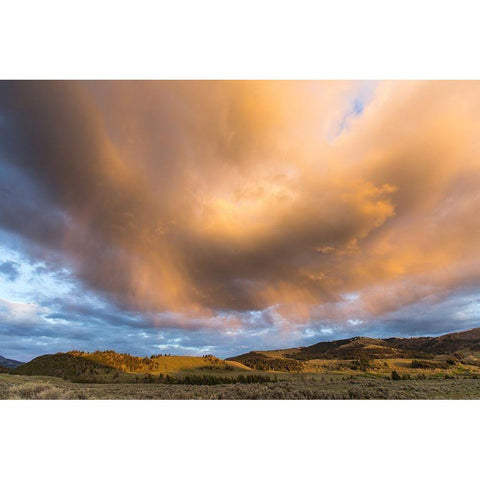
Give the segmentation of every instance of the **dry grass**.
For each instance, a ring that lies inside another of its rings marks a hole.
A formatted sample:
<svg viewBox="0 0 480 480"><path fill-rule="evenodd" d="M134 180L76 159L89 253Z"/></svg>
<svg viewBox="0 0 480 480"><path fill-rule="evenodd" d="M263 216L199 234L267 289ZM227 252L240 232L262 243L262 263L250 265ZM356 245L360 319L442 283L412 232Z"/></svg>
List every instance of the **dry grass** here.
<svg viewBox="0 0 480 480"><path fill-rule="evenodd" d="M387 377L367 375L327 374L280 374L278 383L254 384L207 385L130 384L77 384L54 378L0 375L0 398L7 399L480 399L480 379L471 376L467 377L449 378L433 376L424 378L420 376L408 380L394 381Z"/></svg>
<svg viewBox="0 0 480 480"><path fill-rule="evenodd" d="M95 352L91 353L79 352L70 352L71 354L91 360L100 364L119 369L124 372L132 373L155 374L164 374L182 372L187 372L204 369L209 369L221 371L227 371L231 369L240 371L249 369L240 363L227 361L211 356L200 357L196 356L186 356L164 355L140 359L141 361L135 361L132 365L128 364L128 359L133 359L137 360L137 357L111 352Z"/></svg>
<svg viewBox="0 0 480 480"><path fill-rule="evenodd" d="M56 399L60 400L71 399L82 399L86 397L83 395L79 395L80 392L76 393L67 389L53 385L48 382L30 382L22 384L15 384L8 387L7 392L7 398L10 399L21 400L25 399L30 400L52 400Z"/></svg>
<svg viewBox="0 0 480 480"><path fill-rule="evenodd" d="M408 374L413 375L424 374L428 376L443 376L447 374L455 376L468 374L475 375L480 375L480 366L463 364L459 362L446 368L443 365L442 368L410 368L414 358L398 358L388 359L382 359L368 360L366 371L373 375L382 376L388 376L394 370L403 375ZM354 360L315 359L304 362L303 373L321 373L325 374L332 373L364 374L365 370L358 368L359 360ZM445 360L435 358L434 362L445 363Z"/></svg>

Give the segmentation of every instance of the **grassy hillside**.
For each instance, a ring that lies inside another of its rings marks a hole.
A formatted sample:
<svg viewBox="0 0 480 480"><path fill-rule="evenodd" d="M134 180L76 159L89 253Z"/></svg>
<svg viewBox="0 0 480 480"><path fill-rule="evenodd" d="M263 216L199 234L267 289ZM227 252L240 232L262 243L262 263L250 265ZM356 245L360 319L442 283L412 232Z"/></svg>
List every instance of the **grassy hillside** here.
<svg viewBox="0 0 480 480"><path fill-rule="evenodd" d="M480 357L480 328L461 332L451 333L437 337L423 337L404 339L398 338L388 339L384 340L396 348L416 352L422 352L428 355L456 355L460 357L471 356L476 357Z"/></svg>
<svg viewBox="0 0 480 480"><path fill-rule="evenodd" d="M97 377L115 373L115 369L107 365L103 365L90 359L69 353L58 353L51 355L44 355L36 358L31 361L20 366L13 370L12 373L19 375L52 376L72 380L76 380L82 377L90 376L91 377Z"/></svg>
<svg viewBox="0 0 480 480"><path fill-rule="evenodd" d="M160 355L149 357L138 357L127 354L120 354L113 351L97 351L92 353L76 351L40 356L27 363L16 368L12 373L20 375L35 375L59 377L79 382L140 381L153 381L153 377L159 375L195 373L204 375L209 374L219 375L243 372L249 368L237 363L225 361L213 356L200 357Z"/></svg>
<svg viewBox="0 0 480 480"><path fill-rule="evenodd" d="M253 369L269 371L301 372L369 372L375 374L386 374L389 370L397 369L407 375L410 370L418 374L445 374L446 369L453 374L461 372L462 368L476 373L480 365L480 329L475 329L464 332L453 333L437 337L398 338L379 339L364 337L359 337L327 342L320 342L311 346L269 351L256 351L230 358L229 360L239 362Z"/></svg>
<svg viewBox="0 0 480 480"><path fill-rule="evenodd" d="M230 358L228 360L240 363L252 369L262 371L294 372L298 372L302 370L303 366L302 362L294 359L287 358L283 358L280 356L274 356L270 354L255 352L249 352L249 353Z"/></svg>
<svg viewBox="0 0 480 480"><path fill-rule="evenodd" d="M298 360L327 359L354 359L358 360L365 359L395 358L412 357L412 353L406 350L402 350L390 344L385 340L360 337L350 339L327 342L321 342L311 346L300 348L296 352L284 354L288 358L292 358Z"/></svg>
<svg viewBox="0 0 480 480"><path fill-rule="evenodd" d="M101 352L97 351L92 353L78 352L69 352L71 355L91 360L99 364L106 365L124 372L150 374L171 373L195 370L216 371L231 371L241 369L238 365L232 364L226 361L210 355L201 357L187 356L156 355L149 357L138 357L127 354L120 354L113 351L107 351Z"/></svg>
<svg viewBox="0 0 480 480"><path fill-rule="evenodd" d="M458 360L465 359L480 360L480 329L475 329L464 332L453 333L437 337L398 338L379 339L364 337L357 337L327 342L322 342L309 346L283 350L251 352L231 359L241 362L240 358L247 358L253 353L261 356L298 360L302 362L321 359L342 360L369 360L399 358L410 358L431 359L441 356L454 358Z"/></svg>

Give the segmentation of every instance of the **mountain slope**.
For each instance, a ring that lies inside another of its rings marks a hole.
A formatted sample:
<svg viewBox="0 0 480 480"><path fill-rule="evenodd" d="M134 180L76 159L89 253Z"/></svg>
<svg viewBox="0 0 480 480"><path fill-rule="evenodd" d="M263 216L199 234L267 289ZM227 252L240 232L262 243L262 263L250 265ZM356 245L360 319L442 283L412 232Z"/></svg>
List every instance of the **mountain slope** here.
<svg viewBox="0 0 480 480"><path fill-rule="evenodd" d="M12 369L17 367L23 364L23 362L20 362L16 360L6 358L2 356L0 356L0 366L1 366Z"/></svg>
<svg viewBox="0 0 480 480"><path fill-rule="evenodd" d="M386 341L398 348L414 351L422 351L428 354L451 354L463 352L464 353L480 352L480 328L476 328L471 330L446 334L439 337L422 337L406 339L395 338L393 339L386 339Z"/></svg>
<svg viewBox="0 0 480 480"><path fill-rule="evenodd" d="M430 358L443 355L455 356L460 359L469 357L480 358L480 328L467 331L452 333L436 337L389 338L379 339L364 337L357 337L327 342L320 342L311 346L272 351L257 351L230 358L231 361L237 361L249 366L253 365L255 361L262 362L285 359L295 360L301 362L318 359L331 360L368 360L394 358Z"/></svg>

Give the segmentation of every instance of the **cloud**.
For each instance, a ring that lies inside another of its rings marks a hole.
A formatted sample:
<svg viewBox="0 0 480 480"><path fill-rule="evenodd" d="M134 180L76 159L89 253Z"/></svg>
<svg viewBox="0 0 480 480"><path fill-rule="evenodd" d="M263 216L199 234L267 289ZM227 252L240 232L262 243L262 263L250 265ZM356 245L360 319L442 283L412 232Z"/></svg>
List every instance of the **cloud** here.
<svg viewBox="0 0 480 480"><path fill-rule="evenodd" d="M389 187L358 179L344 179L334 172L327 178L312 169L311 161L297 145L278 142L294 129L300 143L313 133L311 124L304 128L291 121L307 116L327 128L328 119L307 105L313 92L319 95L316 107L329 106L335 96L343 99L345 86L334 84L315 92L309 83L299 90L293 84L219 83L213 89L205 83L123 84L100 94L109 107L105 119L89 89L77 83L6 83L2 103L10 125L2 141L5 156L31 180L64 215L51 227L54 240L44 236L46 222L28 222L28 229L5 221L5 225L53 251L65 253L65 260L89 286L106 292L133 308L147 309L266 308L274 290L284 291L284 275L292 275L305 284L294 296L309 296L308 275L299 271L298 264L309 265L311 259L298 258L326 241L344 248L384 222L394 211L385 197ZM116 133L109 136L108 127Z"/></svg>
<svg viewBox="0 0 480 480"><path fill-rule="evenodd" d="M0 263L0 274L2 275L10 281L15 281L18 277L20 274L19 269L19 265L15 262L10 261L7 261Z"/></svg>
<svg viewBox="0 0 480 480"><path fill-rule="evenodd" d="M477 134L480 124L480 82L209 82L1 82L0 87L0 112L4 121L0 128L0 194L4 202L0 212L0 226L29 258L53 271L67 269L81 286L122 311L133 313L140 325L194 331L212 326L226 332L240 331L258 315L262 320L250 332L265 330L266 315L274 307L284 330L291 333L300 325L344 323L350 320L364 321L353 329L388 316L427 300L435 303L480 283L477 241L480 236L479 206L480 154Z"/></svg>

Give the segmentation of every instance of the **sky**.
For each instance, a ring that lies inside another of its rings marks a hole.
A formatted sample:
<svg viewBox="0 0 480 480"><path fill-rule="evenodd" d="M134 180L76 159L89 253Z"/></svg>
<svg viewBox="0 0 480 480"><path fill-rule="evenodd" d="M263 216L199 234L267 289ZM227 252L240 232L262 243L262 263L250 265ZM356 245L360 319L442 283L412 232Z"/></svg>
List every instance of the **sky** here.
<svg viewBox="0 0 480 480"><path fill-rule="evenodd" d="M89 351L110 349L142 356L163 353L190 355L214 354L225 357L253 350L282 348L362 335L375 337L436 335L480 326L480 82L467 81L48 81L4 81L0 83L0 355L25 361L39 355L75 349Z"/></svg>

